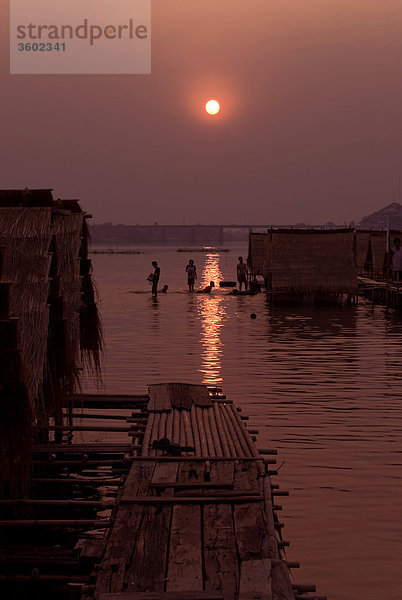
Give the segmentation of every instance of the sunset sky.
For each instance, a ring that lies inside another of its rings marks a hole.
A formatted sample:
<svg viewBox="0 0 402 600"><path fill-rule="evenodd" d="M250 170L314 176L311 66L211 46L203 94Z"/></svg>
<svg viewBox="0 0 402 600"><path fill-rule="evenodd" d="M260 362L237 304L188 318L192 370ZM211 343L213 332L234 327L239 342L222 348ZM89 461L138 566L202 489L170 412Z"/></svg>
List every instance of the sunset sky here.
<svg viewBox="0 0 402 600"><path fill-rule="evenodd" d="M398 179L402 174L402 0L152 0L152 75L110 76L9 76L8 1L0 0L0 99L1 133L0 188L53 187L56 197L79 197L96 222L135 223L267 223L280 224L358 221L365 215L398 199ZM219 100L222 109L217 116L208 116L203 106L210 97Z"/></svg>

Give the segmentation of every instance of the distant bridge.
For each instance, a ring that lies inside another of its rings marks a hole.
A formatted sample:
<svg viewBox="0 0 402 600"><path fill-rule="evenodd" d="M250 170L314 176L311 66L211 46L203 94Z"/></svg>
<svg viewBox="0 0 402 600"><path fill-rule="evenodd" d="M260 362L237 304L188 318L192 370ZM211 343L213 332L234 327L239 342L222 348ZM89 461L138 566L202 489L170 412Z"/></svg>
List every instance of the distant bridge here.
<svg viewBox="0 0 402 600"><path fill-rule="evenodd" d="M263 230L274 226L273 225L247 224L228 224L206 225L201 224L189 225L163 225L159 224L149 225L114 225L110 223L94 225L91 228L92 238L95 243L122 244L186 244L193 245L220 244L224 243L224 231L230 229Z"/></svg>

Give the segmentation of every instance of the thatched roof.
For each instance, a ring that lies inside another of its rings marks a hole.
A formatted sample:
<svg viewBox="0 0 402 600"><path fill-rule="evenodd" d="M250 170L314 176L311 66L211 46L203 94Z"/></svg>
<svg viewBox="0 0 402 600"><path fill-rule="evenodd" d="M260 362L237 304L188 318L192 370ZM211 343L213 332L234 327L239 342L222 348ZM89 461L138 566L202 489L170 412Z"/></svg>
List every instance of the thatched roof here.
<svg viewBox="0 0 402 600"><path fill-rule="evenodd" d="M312 294L325 295L354 294L357 290L357 279L355 263L353 252L353 230L291 230L271 230L267 235L266 257L267 267L270 277L273 294L286 295Z"/></svg>

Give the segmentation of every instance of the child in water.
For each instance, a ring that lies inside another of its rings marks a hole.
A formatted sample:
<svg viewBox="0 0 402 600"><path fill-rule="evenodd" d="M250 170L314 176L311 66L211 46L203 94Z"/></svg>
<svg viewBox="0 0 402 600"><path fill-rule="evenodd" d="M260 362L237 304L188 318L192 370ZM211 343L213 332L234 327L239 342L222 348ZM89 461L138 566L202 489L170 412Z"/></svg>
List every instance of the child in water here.
<svg viewBox="0 0 402 600"><path fill-rule="evenodd" d="M213 287L215 287L214 281L211 281L209 285L204 288L200 290L197 290L197 293L204 293L208 294L212 292Z"/></svg>
<svg viewBox="0 0 402 600"><path fill-rule="evenodd" d="M186 267L186 271L188 276L188 283L189 291L192 292L194 291L195 280L197 279L197 274L196 267L194 263L194 260L190 259L189 263Z"/></svg>

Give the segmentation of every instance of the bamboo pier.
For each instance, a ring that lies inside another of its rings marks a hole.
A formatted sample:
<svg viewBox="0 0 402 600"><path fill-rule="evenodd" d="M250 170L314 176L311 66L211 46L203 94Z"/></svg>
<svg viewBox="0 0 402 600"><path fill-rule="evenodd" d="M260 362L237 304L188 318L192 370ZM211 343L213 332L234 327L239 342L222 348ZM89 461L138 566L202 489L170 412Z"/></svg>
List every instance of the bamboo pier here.
<svg viewBox="0 0 402 600"><path fill-rule="evenodd" d="M382 305L388 308L392 308L398 310L402 310L402 282L382 281L362 276L358 276L359 286L359 294L371 301L373 305L378 304Z"/></svg>
<svg viewBox="0 0 402 600"><path fill-rule="evenodd" d="M256 449L254 433L247 429L247 419L219 389L198 385L172 383L149 386L149 394L138 396L87 395L75 396L64 409L62 440L32 445L34 464L29 498L6 499L1 503L0 590L24 597L32 596L32 589L38 590L38 597L49 599L57 588L65 597L86 600L270 600L320 599L312 585L294 583L291 570L299 565L287 562L285 549L289 544L282 536L283 525L278 518L278 498L288 493L273 482L276 449ZM85 416L83 411L100 409L100 431L104 431L107 418L113 431L116 415L126 420L125 430L118 433L123 439L117 443L83 442L73 437L88 420L94 424L96 415ZM59 543L68 536L69 543Z"/></svg>

